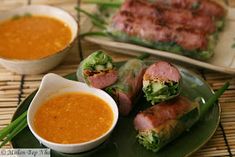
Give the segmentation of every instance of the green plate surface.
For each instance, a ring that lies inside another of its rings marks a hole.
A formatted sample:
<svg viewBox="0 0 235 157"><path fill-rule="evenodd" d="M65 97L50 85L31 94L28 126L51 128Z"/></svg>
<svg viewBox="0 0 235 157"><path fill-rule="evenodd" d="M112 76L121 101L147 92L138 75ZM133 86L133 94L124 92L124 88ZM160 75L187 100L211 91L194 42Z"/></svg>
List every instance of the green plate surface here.
<svg viewBox="0 0 235 157"><path fill-rule="evenodd" d="M53 151L51 151L51 157L118 157L179 157L188 156L196 151L210 139L216 130L219 123L220 117L220 108L219 104L215 104L213 108L209 111L207 115L193 126L190 130L184 133L179 137L171 143L158 152L154 153L145 149L145 148L138 144L136 137L136 132L133 125L133 119L139 110L143 109L150 105L150 104L146 102L144 97L142 96L138 102L133 112L127 117L119 117L118 123L116 127L108 140L96 148L90 151L84 153L76 154L64 154ZM201 78L197 75L183 68L179 67L179 69L183 79L182 84L182 95L186 96L193 100L199 97L203 97L206 101L213 93L213 92L207 83ZM29 128L26 128L12 140L12 144L14 148L43 148L43 147L30 132ZM21 114L26 111L36 92L36 90L24 100L19 107L14 115L13 120L17 118ZM72 80L76 80L75 72L67 76L66 78Z"/></svg>

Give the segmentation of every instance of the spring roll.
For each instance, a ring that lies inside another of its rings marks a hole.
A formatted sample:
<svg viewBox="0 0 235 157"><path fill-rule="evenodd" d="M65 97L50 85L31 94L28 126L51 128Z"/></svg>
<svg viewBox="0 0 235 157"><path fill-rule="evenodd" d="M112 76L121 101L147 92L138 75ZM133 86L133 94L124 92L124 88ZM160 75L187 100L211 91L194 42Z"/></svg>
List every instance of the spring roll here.
<svg viewBox="0 0 235 157"><path fill-rule="evenodd" d="M171 142L185 131L187 131L199 120L207 115L208 110L212 108L218 99L226 90L229 86L229 82L227 82L217 91L205 102L199 103L196 98L195 101L192 101L187 98L183 96L178 97L169 101L163 102L157 105L155 105L137 114L134 120L134 124L135 128L138 132L137 138L140 144L141 144L148 149L154 152L158 151L167 144Z"/></svg>
<svg viewBox="0 0 235 157"><path fill-rule="evenodd" d="M155 105L140 113L136 116L134 120L134 124L135 128L138 132L137 138L139 143L149 150L156 152L164 146L173 140L186 130L190 129L193 124L198 121L199 117L199 103L193 102L185 97L180 96L175 99Z"/></svg>
<svg viewBox="0 0 235 157"><path fill-rule="evenodd" d="M128 115L132 109L133 107L133 102L134 100L140 92L142 87L142 80L144 72L146 68L146 67L143 61L139 59L131 59L126 62L123 66L121 66L118 72L118 81L113 85L107 88L106 89L107 92L115 99L119 106L119 112L123 115Z"/></svg>
<svg viewBox="0 0 235 157"><path fill-rule="evenodd" d="M152 103L153 105L160 102L171 99L179 95L180 91L180 84L181 76L177 68L169 63L164 61L160 61L156 63L151 65L146 71L143 77L143 90L145 94L146 99Z"/></svg>
<svg viewBox="0 0 235 157"><path fill-rule="evenodd" d="M225 9L216 3L209 1L193 0L148 0L154 3L149 3L148 1L138 0L126 0L121 6L119 10L112 18L110 25L108 26L107 33L115 40L123 42L127 42L152 48L179 54L201 60L206 60L212 57L214 53L214 49L218 40L218 35L224 26ZM194 8L199 7L198 9L188 9L183 5L187 2L189 7L194 6Z"/></svg>
<svg viewBox="0 0 235 157"><path fill-rule="evenodd" d="M117 81L118 77L118 73L112 62L112 58L101 51L98 51L93 53L80 63L80 64L77 71L77 79L82 82L84 82L93 87L101 89L105 88L113 84Z"/></svg>

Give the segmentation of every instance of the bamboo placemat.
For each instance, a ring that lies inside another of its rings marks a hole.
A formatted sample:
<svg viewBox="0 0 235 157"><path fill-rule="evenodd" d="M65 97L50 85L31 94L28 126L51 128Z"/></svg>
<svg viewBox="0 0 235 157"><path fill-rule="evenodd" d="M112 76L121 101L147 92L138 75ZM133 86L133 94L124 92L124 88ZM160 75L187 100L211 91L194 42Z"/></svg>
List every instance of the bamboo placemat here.
<svg viewBox="0 0 235 157"><path fill-rule="evenodd" d="M185 67L190 69L194 71L203 77L211 86L215 90L222 86L225 81L230 81L231 83L230 87L220 99L219 101L222 107L221 122L215 134L209 142L193 155L195 157L229 156L232 157L235 153L235 80L233 76L197 68L185 65ZM39 86L41 78L44 76L42 75L18 75L8 71L0 66L0 129L7 125L10 121L17 107L24 98L25 98ZM63 61L63 63L56 68L50 71L51 72L56 73L63 76L70 73L75 72L80 60L87 56L92 52L101 48L97 45L96 45L83 41L79 44L77 43L75 47L71 50L71 54ZM21 6L32 4L46 4L56 6L64 9L73 14L71 15L78 16L74 8L78 2L77 0L0 0L0 12L15 8ZM112 52L108 52L114 59L116 61L126 60L132 56L117 54ZM226 0L226 4L231 6L235 6L235 0ZM10 143L4 148L11 148ZM85 22L81 20L83 24ZM79 53L79 48L81 50Z"/></svg>

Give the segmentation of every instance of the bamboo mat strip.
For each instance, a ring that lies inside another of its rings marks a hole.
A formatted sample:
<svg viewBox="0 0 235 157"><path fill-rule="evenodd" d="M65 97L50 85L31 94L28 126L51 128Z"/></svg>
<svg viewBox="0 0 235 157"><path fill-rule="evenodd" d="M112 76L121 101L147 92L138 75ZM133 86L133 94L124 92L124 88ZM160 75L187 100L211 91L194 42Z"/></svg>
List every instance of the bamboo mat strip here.
<svg viewBox="0 0 235 157"><path fill-rule="evenodd" d="M231 150L230 146L228 142L228 138L225 132L224 125L223 127L222 120L219 125L219 127L220 127L222 131L225 144L226 145L229 156L233 156Z"/></svg>
<svg viewBox="0 0 235 157"><path fill-rule="evenodd" d="M221 74L219 75L215 73L212 73L208 72L210 73L205 73L205 78L210 85L211 85L214 90L216 90L226 81L230 81L231 85L229 89L220 99L220 101L222 109L221 121L220 128L222 128L223 134L225 140L225 144L226 144L228 148L228 152L230 156L233 156L234 155L234 151L232 151L232 148L234 148L234 144L232 144L232 140L231 136L234 136L234 127L232 132L228 130L231 128L231 124L235 119L234 115L235 109L233 106L231 109L231 105L234 104L235 100L234 87L234 80L232 76Z"/></svg>

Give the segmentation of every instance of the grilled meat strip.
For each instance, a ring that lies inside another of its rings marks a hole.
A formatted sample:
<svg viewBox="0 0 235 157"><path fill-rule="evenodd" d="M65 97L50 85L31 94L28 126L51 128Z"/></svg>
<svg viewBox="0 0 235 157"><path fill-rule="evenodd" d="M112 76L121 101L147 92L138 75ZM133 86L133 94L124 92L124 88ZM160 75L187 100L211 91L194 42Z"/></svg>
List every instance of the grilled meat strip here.
<svg viewBox="0 0 235 157"><path fill-rule="evenodd" d="M183 115L188 112L193 108L190 101L184 97L180 97L173 100L167 102L163 102L157 105L155 105L149 108L142 112L138 113L136 117L135 118L134 123L136 130L140 131L144 131L153 129L157 129L158 127L171 120L176 120Z"/></svg>
<svg viewBox="0 0 235 157"><path fill-rule="evenodd" d="M224 15L225 17L225 10L222 6L215 2L211 0L154 0L154 3L161 6L168 7L172 8L171 7L183 9L187 9L194 12L195 13L210 16L218 19L223 17Z"/></svg>
<svg viewBox="0 0 235 157"><path fill-rule="evenodd" d="M184 25L184 27L192 28L193 29L197 29L206 33L211 33L215 32L216 28L215 29L215 24L212 19L212 18L208 16L202 15L193 14L190 10L183 9L169 8L165 8L161 7L158 5L146 2L147 1L139 0L126 0L122 6L120 10L123 11L127 11L139 16L143 16L147 17L151 16L156 18L155 19L159 21L159 23L166 24L175 24Z"/></svg>
<svg viewBox="0 0 235 157"><path fill-rule="evenodd" d="M113 84L117 81L118 77L117 75L117 71L112 69L113 70L109 70L97 72L91 72L87 70L84 70L84 75L87 75L87 80L89 81L90 85L91 86L97 88L102 89Z"/></svg>
<svg viewBox="0 0 235 157"><path fill-rule="evenodd" d="M143 77L144 81L149 80L159 80L165 82L173 81L175 82L179 82L181 78L180 72L179 71L176 67L169 63L164 61L160 61L158 62L157 62L148 67Z"/></svg>
<svg viewBox="0 0 235 157"><path fill-rule="evenodd" d="M112 28L113 29L117 31L124 32L130 36L132 36L140 38L148 41L155 42L172 42L176 43L186 50L190 51L197 50L203 50L207 48L207 45L208 41L203 32L192 30L194 29L185 28L176 24L177 25L161 25L159 21L155 18L150 16L148 17L137 15L131 12L125 11L121 11L118 13L113 17Z"/></svg>

